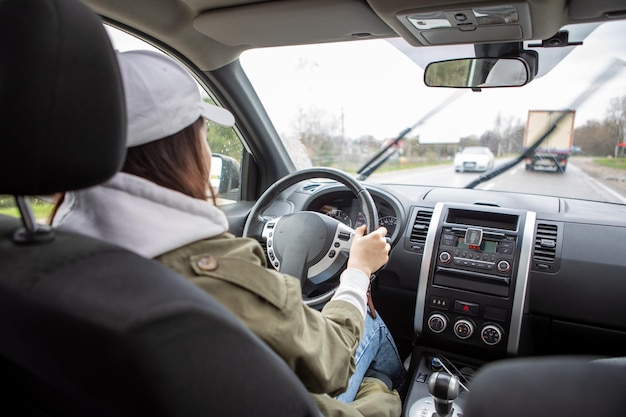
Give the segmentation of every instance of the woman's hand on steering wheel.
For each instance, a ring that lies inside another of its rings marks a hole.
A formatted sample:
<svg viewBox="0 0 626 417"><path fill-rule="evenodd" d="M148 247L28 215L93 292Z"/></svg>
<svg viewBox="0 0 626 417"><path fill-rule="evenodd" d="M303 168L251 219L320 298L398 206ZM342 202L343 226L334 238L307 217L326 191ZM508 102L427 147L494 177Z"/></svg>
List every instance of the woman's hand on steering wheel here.
<svg viewBox="0 0 626 417"><path fill-rule="evenodd" d="M391 247L386 238L387 230L383 226L366 235L366 225L356 228L347 264L347 267L357 269L362 271L369 277L387 263L388 259L388 255Z"/></svg>

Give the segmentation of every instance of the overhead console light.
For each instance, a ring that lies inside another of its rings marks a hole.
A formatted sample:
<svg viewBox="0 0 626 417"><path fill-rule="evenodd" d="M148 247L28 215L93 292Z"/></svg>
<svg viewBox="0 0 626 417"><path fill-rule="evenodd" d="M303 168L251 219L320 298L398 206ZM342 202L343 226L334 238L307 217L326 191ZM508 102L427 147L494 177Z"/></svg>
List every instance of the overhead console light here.
<svg viewBox="0 0 626 417"><path fill-rule="evenodd" d="M417 29L421 30L425 30L441 28L449 28L453 26L447 18L444 12L435 12L431 13L422 13L409 16L407 18Z"/></svg>
<svg viewBox="0 0 626 417"><path fill-rule="evenodd" d="M513 3L504 5L422 12L408 12L397 15L398 19L409 29L422 44L429 45L435 45L459 43L520 41L526 39L530 39L532 35L528 3Z"/></svg>
<svg viewBox="0 0 626 417"><path fill-rule="evenodd" d="M471 9L472 10L477 22L482 25L516 23L519 21L519 16L517 12L517 8L515 6L507 5L505 6L483 7Z"/></svg>
<svg viewBox="0 0 626 417"><path fill-rule="evenodd" d="M516 23L520 20L517 10L514 6L507 5L506 6L483 7L466 10L443 12L421 13L408 16L408 20L419 30L425 30L456 27L460 29L473 29L478 25L487 25Z"/></svg>

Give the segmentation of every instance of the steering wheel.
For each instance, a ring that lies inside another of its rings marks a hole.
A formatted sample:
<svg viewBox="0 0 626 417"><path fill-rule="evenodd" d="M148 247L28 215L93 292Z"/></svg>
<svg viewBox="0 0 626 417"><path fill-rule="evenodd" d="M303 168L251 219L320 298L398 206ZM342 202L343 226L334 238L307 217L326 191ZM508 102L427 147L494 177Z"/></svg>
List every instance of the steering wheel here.
<svg viewBox="0 0 626 417"><path fill-rule="evenodd" d="M359 181L348 174L336 169L318 167L297 171L281 179L266 190L253 207L243 229L243 236L266 241L268 257L271 265L277 270L300 279L304 303L312 307L327 302L335 293L337 286L319 295L311 295L325 282L338 275L346 265L355 230L328 215L311 211L300 211L278 217L264 215L266 211L281 193L290 187L306 179L323 178L335 180L341 183L354 193L366 220L367 234L378 228L378 213L372 197Z"/></svg>

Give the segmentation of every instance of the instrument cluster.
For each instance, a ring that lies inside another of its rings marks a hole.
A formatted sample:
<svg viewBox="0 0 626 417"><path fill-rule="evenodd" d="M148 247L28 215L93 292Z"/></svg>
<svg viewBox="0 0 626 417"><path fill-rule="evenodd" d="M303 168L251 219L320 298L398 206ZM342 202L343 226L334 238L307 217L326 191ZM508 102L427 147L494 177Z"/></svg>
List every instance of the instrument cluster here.
<svg viewBox="0 0 626 417"><path fill-rule="evenodd" d="M366 223L365 215L361 212L358 200L351 195L343 197L334 197L330 196L326 199L317 202L309 209L326 214L354 229ZM378 212L378 225L386 228L388 232L387 236L393 239L397 234L399 221L396 213L390 204L379 198L373 196Z"/></svg>

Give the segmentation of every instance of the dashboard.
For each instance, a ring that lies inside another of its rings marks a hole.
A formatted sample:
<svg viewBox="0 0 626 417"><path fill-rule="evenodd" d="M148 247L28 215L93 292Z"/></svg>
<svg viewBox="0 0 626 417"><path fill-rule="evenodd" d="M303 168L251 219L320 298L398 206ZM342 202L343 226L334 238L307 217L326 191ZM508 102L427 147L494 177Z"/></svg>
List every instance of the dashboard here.
<svg viewBox="0 0 626 417"><path fill-rule="evenodd" d="M622 205L537 195L471 189L364 183L378 208L379 224L388 229L392 244L389 262L379 273L373 290L376 306L400 344L421 345L451 353L489 360L518 355L572 354L619 355L626 349L626 304L626 258L622 249L626 236L626 207ZM308 183L286 191L279 206L288 211L308 210L326 214L353 228L364 222L356 197L343 186L334 182ZM471 244L473 237L482 235L478 245Z"/></svg>
<svg viewBox="0 0 626 417"><path fill-rule="evenodd" d="M363 186L368 190L378 211L379 223L388 228L392 246L387 263L371 282L371 294L375 307L392 334L402 357L410 357L411 382L403 402L403 417L418 417L427 407L422 400L431 398L426 386L427 376L440 369L442 363L466 383L487 364L511 357L535 357L572 355L590 357L621 357L626 349L626 254L626 205L515 192L405 184L381 184L364 182ZM363 218L358 200L347 187L334 181L305 180L284 190L264 212L269 219L303 211L323 213L352 228L359 226ZM230 211L231 229L238 213L243 222L249 213ZM464 390L454 402L462 409L467 394Z"/></svg>

